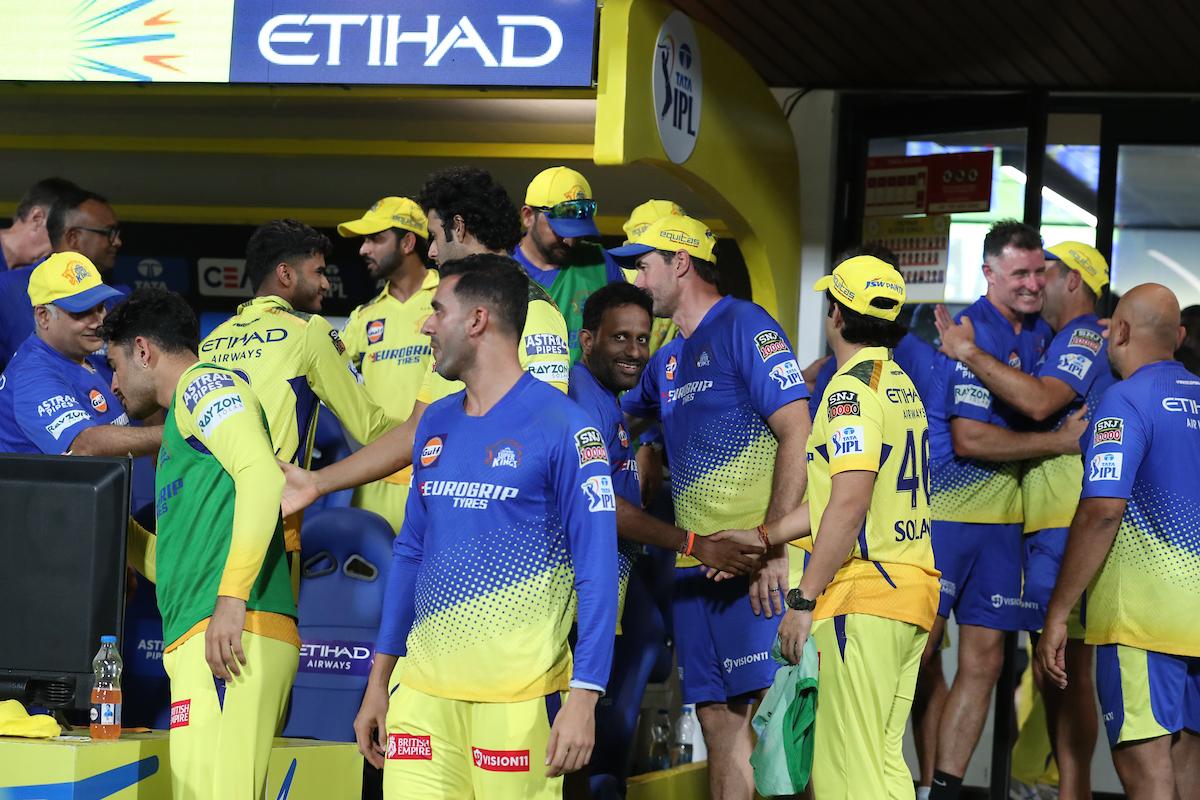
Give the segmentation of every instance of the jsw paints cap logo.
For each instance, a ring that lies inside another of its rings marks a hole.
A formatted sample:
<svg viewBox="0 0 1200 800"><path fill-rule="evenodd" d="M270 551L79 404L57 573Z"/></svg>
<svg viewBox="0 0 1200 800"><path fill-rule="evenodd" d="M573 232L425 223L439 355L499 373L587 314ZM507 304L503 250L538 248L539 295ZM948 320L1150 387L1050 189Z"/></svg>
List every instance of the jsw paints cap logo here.
<svg viewBox="0 0 1200 800"><path fill-rule="evenodd" d="M490 750L476 747L472 749L473 762L476 767L485 771L504 772L528 772L530 768L529 750L510 751Z"/></svg>

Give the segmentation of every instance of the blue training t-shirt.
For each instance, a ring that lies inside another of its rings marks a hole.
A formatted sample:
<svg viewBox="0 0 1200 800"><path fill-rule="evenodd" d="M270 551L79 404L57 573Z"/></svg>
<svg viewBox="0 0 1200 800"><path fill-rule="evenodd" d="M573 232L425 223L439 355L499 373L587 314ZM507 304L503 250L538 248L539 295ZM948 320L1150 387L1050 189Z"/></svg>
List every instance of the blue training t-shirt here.
<svg viewBox="0 0 1200 800"><path fill-rule="evenodd" d="M1086 641L1092 644L1117 643L1146 650L1185 656L1200 656L1200 629L1195 622L1200 613L1200 510L1196 507L1200 489L1200 379L1174 360L1150 363L1108 389L1094 415L1085 461L1082 498L1120 498L1128 501L1116 538L1087 594Z"/></svg>
<svg viewBox="0 0 1200 800"><path fill-rule="evenodd" d="M638 385L622 398L622 408L632 416L661 420L671 474L671 486L678 526L705 535L727 529L752 529L764 521L771 494L778 443L766 420L786 404L808 398L809 394L789 342L781 327L766 311L754 303L726 296L715 304L688 338L679 337L664 345L651 358ZM680 557L676 564L683 568L700 563L693 558Z"/></svg>
<svg viewBox="0 0 1200 800"><path fill-rule="evenodd" d="M129 421L122 404L110 390L111 373L105 368L100 368L90 360L84 366L60 354L35 335L26 340L0 377L0 452L58 454L66 453L80 432L95 425L128 425Z"/></svg>
<svg viewBox="0 0 1200 800"><path fill-rule="evenodd" d="M906 333L892 352L892 359L907 374L924 403L928 404L928 393L931 380L930 376L934 363L934 357L938 351L931 345L912 333ZM810 419L815 419L815 415L828 384L838 369L836 359L831 357L822 366L814 382L814 387L809 404Z"/></svg>
<svg viewBox="0 0 1200 800"><path fill-rule="evenodd" d="M527 374L484 416L468 416L464 410L465 391L434 402L421 418L414 440L413 476L403 525L396 540L377 646L379 652L406 656L401 682L425 694L476 702L519 702L575 687L604 690L610 674L617 604L615 495L605 443L595 423L565 394ZM573 662L566 638L577 613L579 634Z"/></svg>
<svg viewBox="0 0 1200 800"><path fill-rule="evenodd" d="M967 366L938 353L930 376L930 387L926 403L930 433L932 516L936 521L1000 524L1021 523L1023 515L1019 485L1019 462L991 462L959 457L954 452L950 428L951 418L961 417L1006 428L1020 430L1028 427L1028 421L1014 409L995 397ZM986 297L981 297L957 316L970 318L974 326L976 346L1000 361L1031 374L1052 336L1048 325L1038 317L1027 318L1019 332Z"/></svg>
<svg viewBox="0 0 1200 800"><path fill-rule="evenodd" d="M0 272L0 370L3 370L19 348L34 332L34 319L28 291L29 279L34 267L29 266Z"/></svg>

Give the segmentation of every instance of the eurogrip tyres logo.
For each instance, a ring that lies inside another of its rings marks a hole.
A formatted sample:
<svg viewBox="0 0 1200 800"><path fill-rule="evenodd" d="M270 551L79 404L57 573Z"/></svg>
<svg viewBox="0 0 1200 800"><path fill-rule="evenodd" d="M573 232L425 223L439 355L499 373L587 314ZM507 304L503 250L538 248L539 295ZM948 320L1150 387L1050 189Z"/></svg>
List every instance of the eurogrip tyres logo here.
<svg viewBox="0 0 1200 800"><path fill-rule="evenodd" d="M228 80L234 0L54 0L48 3L5 3L4 25L0 27L0 80L179 82L224 82Z"/></svg>

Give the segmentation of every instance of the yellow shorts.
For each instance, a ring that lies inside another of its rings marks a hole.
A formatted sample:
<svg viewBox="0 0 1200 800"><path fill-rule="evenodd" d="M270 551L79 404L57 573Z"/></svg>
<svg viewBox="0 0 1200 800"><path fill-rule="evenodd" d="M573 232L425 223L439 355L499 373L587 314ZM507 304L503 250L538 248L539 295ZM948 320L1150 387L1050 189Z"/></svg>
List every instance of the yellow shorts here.
<svg viewBox="0 0 1200 800"><path fill-rule="evenodd" d="M241 667L242 676L218 685L205 659L205 634L195 634L181 645L163 656L164 666L170 678L171 704L169 743L173 800L260 800L264 794L268 763L274 737L282 718L298 665L299 651L294 645L248 632L241 637L247 664Z"/></svg>
<svg viewBox="0 0 1200 800"><path fill-rule="evenodd" d="M563 698L557 693L542 698L512 703L481 703L446 699L425 694L401 684L391 695L387 717L388 736L384 774L384 797L389 800L458 800L474 797L484 799L561 798L562 778L546 778L544 765L551 725Z"/></svg>
<svg viewBox="0 0 1200 800"><path fill-rule="evenodd" d="M385 479L360 486L354 490L352 502L353 507L364 509L378 514L388 521L394 533L398 533L403 522L409 489L408 486L390 482Z"/></svg>
<svg viewBox="0 0 1200 800"><path fill-rule="evenodd" d="M812 632L819 654L818 702L816 720L812 779L816 800L912 799L913 781L903 755L903 738L912 703L918 670L928 633L912 624L861 614L851 614L815 621Z"/></svg>

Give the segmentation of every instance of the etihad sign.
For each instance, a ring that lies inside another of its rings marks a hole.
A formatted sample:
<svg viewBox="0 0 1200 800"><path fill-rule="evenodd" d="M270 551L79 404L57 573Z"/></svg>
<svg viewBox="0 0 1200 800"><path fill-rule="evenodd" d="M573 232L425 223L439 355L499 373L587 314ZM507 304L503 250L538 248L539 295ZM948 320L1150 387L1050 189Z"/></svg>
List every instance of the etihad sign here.
<svg viewBox="0 0 1200 800"><path fill-rule="evenodd" d="M281 66L342 66L343 58L370 67L398 66L401 46L422 48L424 54L423 67L438 67L453 49L474 50L482 67L539 68L553 63L563 51L564 38L562 29L552 18L539 15L500 14L495 16L495 23L500 32L499 41L486 41L468 15L444 23L441 14L425 15L423 25L416 15L323 13L319 14L282 14L271 17L259 29L257 39L258 51L266 61ZM344 38L350 46L343 49Z"/></svg>

